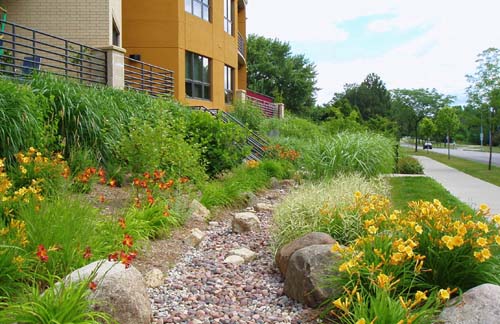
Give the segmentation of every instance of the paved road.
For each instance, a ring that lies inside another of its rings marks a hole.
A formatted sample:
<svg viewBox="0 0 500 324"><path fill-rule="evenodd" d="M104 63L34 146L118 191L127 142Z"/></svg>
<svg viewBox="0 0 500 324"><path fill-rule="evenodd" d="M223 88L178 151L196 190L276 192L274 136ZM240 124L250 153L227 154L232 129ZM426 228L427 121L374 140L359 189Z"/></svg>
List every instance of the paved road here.
<svg viewBox="0 0 500 324"><path fill-rule="evenodd" d="M489 155L489 151L487 152L475 151L469 150L465 150L460 148L450 150L450 155L474 161L483 163L488 164ZM500 166L500 153L492 153L492 165ZM436 153L443 154L448 154L447 148L433 148L431 151ZM421 145L419 145L419 151L423 150ZM406 146L414 148L414 144L413 146L404 145Z"/></svg>
<svg viewBox="0 0 500 324"><path fill-rule="evenodd" d="M415 156L424 167L424 173L443 185L450 193L473 208L478 209L479 205L483 203L487 204L491 209L492 215L500 214L500 187L476 178L424 156Z"/></svg>

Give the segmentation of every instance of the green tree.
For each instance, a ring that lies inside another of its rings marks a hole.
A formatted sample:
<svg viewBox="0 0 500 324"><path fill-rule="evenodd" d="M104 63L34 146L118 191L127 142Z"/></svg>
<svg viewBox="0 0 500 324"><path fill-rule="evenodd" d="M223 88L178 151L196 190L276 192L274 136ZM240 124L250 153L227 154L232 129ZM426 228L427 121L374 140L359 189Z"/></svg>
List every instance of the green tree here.
<svg viewBox="0 0 500 324"><path fill-rule="evenodd" d="M385 86L385 85L378 75L370 73L361 84L346 84L344 87L344 92L335 94L334 98L332 100L333 102L337 102L341 100L348 100L350 104L358 110L363 120L367 121L378 116L385 117L389 115L391 104L391 100L390 93Z"/></svg>
<svg viewBox="0 0 500 324"><path fill-rule="evenodd" d="M436 124L438 133L442 135L446 135L448 151L448 159L450 159L450 146L451 138L460 127L460 121L456 112L453 108L449 107L445 107L440 109L436 117Z"/></svg>
<svg viewBox="0 0 500 324"><path fill-rule="evenodd" d="M391 91L392 97L391 116L399 124L403 131L403 135L409 135L413 130L415 137L415 151L418 151L418 127L420 122L426 117L433 117L441 107L450 105L454 101L454 96L445 95L440 93L435 89L396 89Z"/></svg>
<svg viewBox="0 0 500 324"><path fill-rule="evenodd" d="M431 118L425 117L424 117L419 125L420 133L423 137L423 138L428 139L432 138L436 132L437 129L435 124Z"/></svg>
<svg viewBox="0 0 500 324"><path fill-rule="evenodd" d="M303 113L315 105L316 79L317 74L315 65L308 60L304 55L293 55L289 44L276 39L271 39L255 35L249 35L247 43L248 88L254 91L262 93L266 95L275 97L277 100L282 99L287 109L297 113Z"/></svg>

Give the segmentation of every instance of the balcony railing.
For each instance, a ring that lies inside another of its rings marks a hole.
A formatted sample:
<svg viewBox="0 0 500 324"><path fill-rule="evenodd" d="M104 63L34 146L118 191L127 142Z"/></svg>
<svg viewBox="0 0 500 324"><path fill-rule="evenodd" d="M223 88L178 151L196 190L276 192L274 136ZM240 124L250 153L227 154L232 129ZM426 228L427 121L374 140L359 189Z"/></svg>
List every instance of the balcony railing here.
<svg viewBox="0 0 500 324"><path fill-rule="evenodd" d="M137 60L131 58L125 57L125 88L146 92L153 96L170 95L174 95L174 80L173 71Z"/></svg>
<svg viewBox="0 0 500 324"><path fill-rule="evenodd" d="M12 22L4 21L4 32L0 34L0 74L15 77L24 78L39 70L74 79L86 83L107 84L107 61L106 52L96 48L91 47L16 24Z"/></svg>
<svg viewBox="0 0 500 324"><path fill-rule="evenodd" d="M245 40L241 34L242 33L238 33L238 51L241 56L245 59L246 57L245 44Z"/></svg>

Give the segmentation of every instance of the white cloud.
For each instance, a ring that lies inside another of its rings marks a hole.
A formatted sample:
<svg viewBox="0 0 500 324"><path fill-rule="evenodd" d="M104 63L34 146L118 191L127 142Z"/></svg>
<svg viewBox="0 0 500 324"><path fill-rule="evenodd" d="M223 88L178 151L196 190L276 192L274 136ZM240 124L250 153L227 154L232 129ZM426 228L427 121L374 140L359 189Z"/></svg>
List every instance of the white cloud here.
<svg viewBox="0 0 500 324"><path fill-rule="evenodd" d="M262 0L250 0L248 6L248 32L276 38L285 41L308 41L337 42L344 40L349 45L348 32L338 27L340 23L360 17L385 14L387 18L378 19L367 26L368 30L374 33L382 33L395 30L410 30L416 27L425 27L425 33L414 39L410 39L385 53L370 59L353 58L348 61L339 62L309 58L316 63L318 74L318 86L323 89L318 93L318 103L329 101L335 92L341 91L345 83L361 82L368 73L377 73L386 83L389 88L437 88L440 92L461 95L467 85L464 75L474 71L476 55L488 47L500 47L500 20L496 17L500 11L500 2L493 0L459 1L446 0L396 1L398 0L374 1L359 0L348 2L321 0L307 2L296 0L285 1L281 0L266 1Z"/></svg>

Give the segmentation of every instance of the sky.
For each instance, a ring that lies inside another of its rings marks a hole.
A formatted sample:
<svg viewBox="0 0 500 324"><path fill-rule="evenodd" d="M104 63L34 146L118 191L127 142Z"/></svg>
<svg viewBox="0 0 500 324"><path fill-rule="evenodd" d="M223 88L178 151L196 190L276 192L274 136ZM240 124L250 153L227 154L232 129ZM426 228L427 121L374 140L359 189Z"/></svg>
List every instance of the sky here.
<svg viewBox="0 0 500 324"><path fill-rule="evenodd" d="M328 102L336 92L341 92L345 83L361 83L369 73L377 73L389 89L402 88L435 88L441 93L457 96L456 104L464 104L466 99L465 90L468 84L465 75L475 73L477 54L490 47L500 47L500 0L494 0L304 0L249 0L247 7L247 32L287 42L291 45L293 54L303 54L316 65L318 86L317 99L318 105Z"/></svg>

